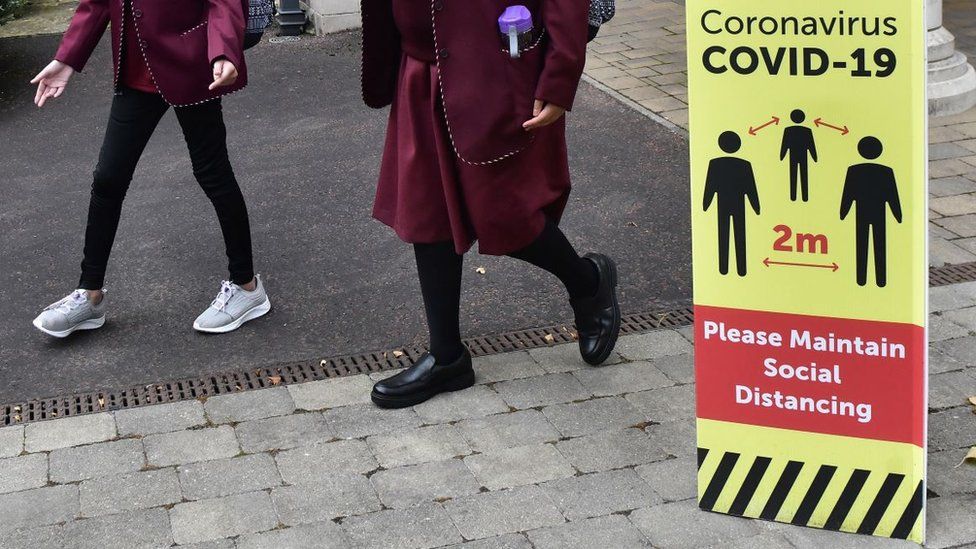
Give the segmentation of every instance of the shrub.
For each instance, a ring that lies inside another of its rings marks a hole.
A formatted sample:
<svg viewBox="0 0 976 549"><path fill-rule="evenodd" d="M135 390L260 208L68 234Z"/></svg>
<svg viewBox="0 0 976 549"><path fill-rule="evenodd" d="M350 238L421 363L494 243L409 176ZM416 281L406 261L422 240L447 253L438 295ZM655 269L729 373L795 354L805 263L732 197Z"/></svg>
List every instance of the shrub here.
<svg viewBox="0 0 976 549"><path fill-rule="evenodd" d="M29 0L0 0L0 26L17 16L26 6Z"/></svg>

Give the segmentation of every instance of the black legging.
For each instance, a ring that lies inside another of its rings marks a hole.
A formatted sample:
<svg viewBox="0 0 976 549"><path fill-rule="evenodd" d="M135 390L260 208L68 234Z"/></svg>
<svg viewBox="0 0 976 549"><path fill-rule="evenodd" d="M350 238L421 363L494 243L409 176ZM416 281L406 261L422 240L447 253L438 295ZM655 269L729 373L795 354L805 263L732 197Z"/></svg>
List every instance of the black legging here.
<svg viewBox="0 0 976 549"><path fill-rule="evenodd" d="M439 363L451 363L463 353L459 324L459 315L463 257L455 252L453 242L448 241L430 244L414 244L419 278L425 306L430 340L430 351ZM562 232L554 223L548 222L539 237L526 247L509 255L544 269L559 278L572 298L589 296L596 292L598 277L595 267L590 261L581 258Z"/></svg>
<svg viewBox="0 0 976 549"><path fill-rule="evenodd" d="M93 179L79 288L94 290L102 288L107 264L118 226L123 202L138 161L157 125L169 107L160 95L125 88L113 99L108 126ZM247 208L230 163L226 146L226 129L224 125L220 99L174 109L188 147L195 177L215 208L225 243L231 282L245 284L253 279L252 249Z"/></svg>

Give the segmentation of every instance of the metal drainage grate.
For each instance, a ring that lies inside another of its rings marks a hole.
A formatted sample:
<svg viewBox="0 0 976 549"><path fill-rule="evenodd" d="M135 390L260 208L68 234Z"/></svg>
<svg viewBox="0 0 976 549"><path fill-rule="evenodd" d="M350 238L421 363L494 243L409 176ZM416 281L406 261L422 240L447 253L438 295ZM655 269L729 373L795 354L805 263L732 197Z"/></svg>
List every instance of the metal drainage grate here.
<svg viewBox="0 0 976 549"><path fill-rule="evenodd" d="M959 264L951 265L935 268L930 268L930 287L936 287L966 282L976 281L976 262L970 262Z"/></svg>
<svg viewBox="0 0 976 549"><path fill-rule="evenodd" d="M0 406L0 427L59 418L180 401L329 378L377 372L408 366L425 351L419 347L406 347L400 349L341 356L321 360L286 363L252 369L227 372L197 378L151 384L114 391L101 391L33 400ZM526 350L576 341L573 325L563 324L467 339L466 343L473 356L484 356L520 350ZM657 329L682 327L693 324L693 311L689 306L670 310L626 315L622 318L621 335L638 334ZM930 268L930 283L933 287L976 281L976 262Z"/></svg>
<svg viewBox="0 0 976 549"><path fill-rule="evenodd" d="M196 378L157 383L114 391L100 391L33 400L0 406L0 427L53 419L194 399L330 378L384 371L408 366L426 351L419 347L405 347L399 349L333 357L317 361L302 361L221 373ZM575 330L571 324L507 332L496 335L471 338L464 341L474 357L543 347L575 341ZM626 315L622 318L621 335L640 333L656 329L686 326L693 322L692 308Z"/></svg>

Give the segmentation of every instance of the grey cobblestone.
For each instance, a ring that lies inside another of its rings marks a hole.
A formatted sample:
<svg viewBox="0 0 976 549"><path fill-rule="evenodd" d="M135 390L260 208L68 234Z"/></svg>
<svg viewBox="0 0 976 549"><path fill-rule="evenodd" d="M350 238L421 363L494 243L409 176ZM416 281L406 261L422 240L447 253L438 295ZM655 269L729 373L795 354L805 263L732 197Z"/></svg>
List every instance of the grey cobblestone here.
<svg viewBox="0 0 976 549"><path fill-rule="evenodd" d="M406 509L388 510L361 517L352 517L343 521L342 526L354 548L374 548L378 549L399 548L428 549L461 541L461 537L442 507L436 504L426 504Z"/></svg>
<svg viewBox="0 0 976 549"><path fill-rule="evenodd" d="M182 500L176 473L173 469L167 468L87 480L80 483L81 516L90 517L107 515L177 503Z"/></svg>
<svg viewBox="0 0 976 549"><path fill-rule="evenodd" d="M929 320L929 341L942 341L966 336L970 335L970 329L964 327L940 315L930 315Z"/></svg>
<svg viewBox="0 0 976 549"><path fill-rule="evenodd" d="M187 545L179 545L177 549L235 549L235 540L227 538L223 538L221 539Z"/></svg>
<svg viewBox="0 0 976 549"><path fill-rule="evenodd" d="M958 309L950 310L943 313L941 317L965 329L963 334L962 332L958 337L969 335L969 332L976 331L976 307L969 307Z"/></svg>
<svg viewBox="0 0 976 549"><path fill-rule="evenodd" d="M576 520L652 506L662 502L661 497L632 469L618 470L556 480L543 484L542 488L569 520Z"/></svg>
<svg viewBox="0 0 976 549"><path fill-rule="evenodd" d="M960 449L929 453L927 463L928 467L927 484L928 488L941 496L960 493L976 493L976 464L961 463L966 453L966 449Z"/></svg>
<svg viewBox="0 0 976 549"><path fill-rule="evenodd" d="M963 495L952 495L928 500L927 517L928 517L927 528L928 534L926 548L938 549L959 546L971 546L973 541L976 537L976 523L973 519L972 510L976 508L976 494L967 494Z"/></svg>
<svg viewBox="0 0 976 549"><path fill-rule="evenodd" d="M114 412L120 436L145 435L177 431L205 425L206 421L202 404L196 400L183 401L121 410Z"/></svg>
<svg viewBox="0 0 976 549"><path fill-rule="evenodd" d="M16 530L49 525L68 521L78 516L79 506L78 486L74 485L62 485L42 488L8 494L0 495L0 530L0 534L12 532Z"/></svg>
<svg viewBox="0 0 976 549"><path fill-rule="evenodd" d="M240 453L240 447L232 427L224 425L219 427L160 434L148 436L143 439L148 463L153 466L164 466L231 457Z"/></svg>
<svg viewBox="0 0 976 549"><path fill-rule="evenodd" d="M216 499L204 500L178 504L170 510L170 520L174 539L177 544L188 544L208 541L269 530L277 526L278 519L268 494L264 492L255 492Z"/></svg>
<svg viewBox="0 0 976 549"><path fill-rule="evenodd" d="M444 423L466 419L486 416L509 411L509 407L501 397L493 390L483 385L476 385L465 390L441 394L421 404L414 406L414 409L424 422L429 424Z"/></svg>
<svg viewBox="0 0 976 549"><path fill-rule="evenodd" d="M528 350L529 355L540 365L545 372L554 373L570 372L592 367L583 361L580 355L578 345L574 344L567 344ZM622 358L614 351L603 365L609 365L619 363Z"/></svg>
<svg viewBox="0 0 976 549"><path fill-rule="evenodd" d="M612 396L653 389L674 385L673 381L649 362L642 361L582 370L573 373L588 391L596 396Z"/></svg>
<svg viewBox="0 0 976 549"><path fill-rule="evenodd" d="M142 440L125 439L121 440L56 450L50 453L50 480L57 483L66 483L109 475L138 471L145 466L145 458Z"/></svg>
<svg viewBox="0 0 976 549"><path fill-rule="evenodd" d="M616 352L626 359L632 361L651 360L660 357L692 353L693 349L692 345L678 333L671 330L657 330L643 334L621 337L616 346Z"/></svg>
<svg viewBox="0 0 976 549"><path fill-rule="evenodd" d="M77 416L28 424L25 429L25 450L30 453L49 451L69 447L105 441L112 439L116 436L116 428L115 421L112 415L107 413Z"/></svg>
<svg viewBox="0 0 976 549"><path fill-rule="evenodd" d="M241 422L289 414L295 410L295 405L286 387L274 387L270 388L233 394L209 397L203 405L207 416L211 422L216 424Z"/></svg>
<svg viewBox="0 0 976 549"><path fill-rule="evenodd" d="M319 413L303 413L244 422L237 425L235 430L244 452L249 453L288 449L306 445L329 441L334 437L334 433L323 416Z"/></svg>
<svg viewBox="0 0 976 549"><path fill-rule="evenodd" d="M576 437L602 431L622 429L643 423L645 419L643 415L625 399L618 396L573 403L555 405L544 408L542 412L552 425L556 427L564 437Z"/></svg>
<svg viewBox="0 0 976 549"><path fill-rule="evenodd" d="M696 548L719 544L724 545L734 540L758 535L761 531L756 521L706 512L699 509L696 502L689 500L639 509L631 513L629 517L630 521L644 533L655 547Z"/></svg>
<svg viewBox="0 0 976 549"><path fill-rule="evenodd" d="M645 430L650 438L663 454L678 457L695 456L697 446L696 427L695 420L679 420L648 426Z"/></svg>
<svg viewBox="0 0 976 549"><path fill-rule="evenodd" d="M529 539L536 549L590 549L600 547L611 547L619 549L652 548L651 544L641 532L622 515L611 515L534 530L527 533Z"/></svg>
<svg viewBox="0 0 976 549"><path fill-rule="evenodd" d="M687 420L694 419L696 415L695 385L678 386L666 387L649 391L629 394L625 397L636 409L640 410L647 420L661 423L679 420Z"/></svg>
<svg viewBox="0 0 976 549"><path fill-rule="evenodd" d="M556 506L538 486L527 486L509 490L482 493L455 499L444 503L444 507L465 539L479 539L565 523L565 520Z"/></svg>
<svg viewBox="0 0 976 549"><path fill-rule="evenodd" d="M316 410L370 402L370 392L374 382L364 375L356 375L292 385L287 387L295 404L299 409Z"/></svg>
<svg viewBox="0 0 976 549"><path fill-rule="evenodd" d="M17 456L24 451L24 426L7 427L0 428L0 458Z"/></svg>
<svg viewBox="0 0 976 549"><path fill-rule="evenodd" d="M435 425L401 432L371 436L367 439L367 443L381 465L385 468L389 468L432 461L439 461L469 454L470 449L453 425Z"/></svg>
<svg viewBox="0 0 976 549"><path fill-rule="evenodd" d="M555 373L536 377L502 382L495 385L495 389L509 405L517 409L524 409L586 399L592 396L571 373Z"/></svg>
<svg viewBox="0 0 976 549"><path fill-rule="evenodd" d="M0 494L25 490L44 486L48 480L48 457L44 454L30 454L22 456L0 459Z"/></svg>
<svg viewBox="0 0 976 549"><path fill-rule="evenodd" d="M343 549L349 546L348 540L339 525L331 521L327 521L279 530L274 530L262 533L245 535L237 540L237 549Z"/></svg>
<svg viewBox="0 0 976 549"><path fill-rule="evenodd" d="M320 477L319 468L328 463L328 473L365 473L379 468L377 462L364 442L357 440L348 440L305 446L278 453L275 458L281 477L286 483L293 484L307 482L314 482Z"/></svg>
<svg viewBox="0 0 976 549"><path fill-rule="evenodd" d="M942 409L966 404L969 397L976 395L976 373L965 370L929 376L929 400L928 405L930 409Z"/></svg>
<svg viewBox="0 0 976 549"><path fill-rule="evenodd" d="M382 506L369 479L359 474L339 473L320 473L315 482L305 483L272 489L272 499L282 524L293 525L331 520L338 517L363 514L380 510Z"/></svg>
<svg viewBox="0 0 976 549"><path fill-rule="evenodd" d="M459 431L475 451L482 452L511 447L557 441L560 437L559 432L552 426L541 412L532 409L505 414L501 414L478 419L465 420L457 424Z"/></svg>
<svg viewBox="0 0 976 549"><path fill-rule="evenodd" d="M551 444L536 445L494 450L481 454L465 457L464 462L479 481L485 486L492 490L539 483L559 478L571 477L575 472L573 468Z"/></svg>
<svg viewBox="0 0 976 549"><path fill-rule="evenodd" d="M0 534L0 547L15 549L63 549L65 545L64 540L64 528L60 525L53 525L36 528L31 528L18 530L4 534Z"/></svg>
<svg viewBox="0 0 976 549"><path fill-rule="evenodd" d="M420 427L424 423L412 408L392 409L381 409L371 403L367 404L347 406L328 410L322 413L325 419L339 438L358 438L372 435L405 430Z"/></svg>
<svg viewBox="0 0 976 549"><path fill-rule="evenodd" d="M448 499L480 492L481 484L461 460L450 459L441 461L395 468L377 472L369 478L384 505L393 508L400 508L433 501Z"/></svg>
<svg viewBox="0 0 976 549"><path fill-rule="evenodd" d="M491 383L541 375L545 372L540 365L526 351L518 351L509 353L473 358L473 364L477 383Z"/></svg>
<svg viewBox="0 0 976 549"><path fill-rule="evenodd" d="M642 478L666 501L678 501L697 497L697 464L694 458L688 457L682 457L641 465L634 470Z"/></svg>
<svg viewBox="0 0 976 549"><path fill-rule="evenodd" d="M64 549L153 549L170 547L173 543L168 514L164 508L76 521L64 526Z"/></svg>
<svg viewBox="0 0 976 549"><path fill-rule="evenodd" d="M636 465L664 459L668 455L640 429L632 428L598 433L575 439L559 442L556 449L574 466L582 472L596 472Z"/></svg>
<svg viewBox="0 0 976 549"><path fill-rule="evenodd" d="M448 549L533 549L524 534L505 534L505 535L477 540L449 546Z"/></svg>
<svg viewBox="0 0 976 549"><path fill-rule="evenodd" d="M929 357L929 374L937 374L961 370L966 368L966 364L950 356L944 352L936 348L930 348Z"/></svg>
<svg viewBox="0 0 976 549"><path fill-rule="evenodd" d="M273 458L267 454L257 454L219 460L202 462L179 466L178 471L179 484L186 499L193 500L215 498L240 493L256 491L280 485L281 480Z"/></svg>
<svg viewBox="0 0 976 549"><path fill-rule="evenodd" d="M929 425L929 451L970 448L976 440L976 421L970 407L957 407L935 413L930 413L928 417Z"/></svg>
<svg viewBox="0 0 976 549"><path fill-rule="evenodd" d="M729 542L723 542L710 546L710 549L797 549L786 537L779 533L772 531L765 531L755 536L738 538ZM852 546L841 543L840 545L828 544L815 546L818 548L823 547L838 547L842 546L848 549L852 549ZM883 545L887 545L882 542L878 544L881 538L871 538L868 543L874 546ZM846 532L843 536L850 537L854 537ZM832 534L840 534L833 531ZM850 544L850 539L846 541Z"/></svg>
<svg viewBox="0 0 976 549"><path fill-rule="evenodd" d="M695 356L692 354L684 354L682 355L664 356L650 361L657 369L664 373L673 382L682 384L695 383Z"/></svg>

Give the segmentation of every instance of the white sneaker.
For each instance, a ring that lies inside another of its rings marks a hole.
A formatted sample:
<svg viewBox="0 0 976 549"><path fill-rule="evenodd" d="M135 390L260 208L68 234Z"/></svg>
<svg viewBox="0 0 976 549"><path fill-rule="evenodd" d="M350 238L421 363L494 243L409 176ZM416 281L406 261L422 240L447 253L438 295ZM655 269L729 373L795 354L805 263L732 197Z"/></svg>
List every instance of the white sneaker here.
<svg viewBox="0 0 976 549"><path fill-rule="evenodd" d="M270 301L264 289L260 276L255 276L256 288L252 291L246 291L238 285L228 281L223 281L220 291L210 306L195 321L193 325L195 330L207 333L226 333L236 329L246 322L261 317L270 311L271 307Z"/></svg>
<svg viewBox="0 0 976 549"><path fill-rule="evenodd" d="M77 289L67 296L44 309L32 322L37 329L54 337L63 338L78 330L90 330L102 327L105 321L106 300L104 296L96 306L88 298L87 290Z"/></svg>

